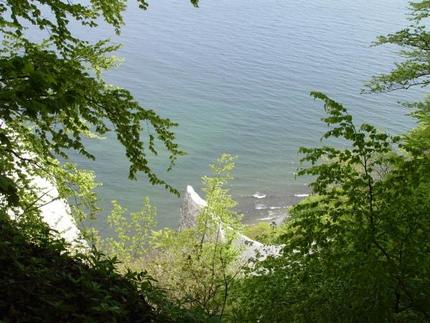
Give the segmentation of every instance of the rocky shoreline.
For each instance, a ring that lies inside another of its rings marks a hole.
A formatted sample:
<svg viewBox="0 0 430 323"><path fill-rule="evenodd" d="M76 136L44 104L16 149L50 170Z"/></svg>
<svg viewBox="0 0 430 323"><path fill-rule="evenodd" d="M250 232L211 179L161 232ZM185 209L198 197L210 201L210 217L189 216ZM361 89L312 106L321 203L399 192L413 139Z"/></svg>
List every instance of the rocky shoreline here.
<svg viewBox="0 0 430 323"><path fill-rule="evenodd" d="M270 256L279 256L282 248L282 245L265 245L258 241L250 239L250 238L238 232L232 243L240 250L239 261L248 262L254 259L262 260ZM196 225L196 219L207 204L205 200L204 200L197 194L192 186L188 185L185 192L183 202L181 209L181 215L179 227L179 230L192 227ZM222 232L231 229L219 222L219 230ZM221 236L225 236L223 233Z"/></svg>

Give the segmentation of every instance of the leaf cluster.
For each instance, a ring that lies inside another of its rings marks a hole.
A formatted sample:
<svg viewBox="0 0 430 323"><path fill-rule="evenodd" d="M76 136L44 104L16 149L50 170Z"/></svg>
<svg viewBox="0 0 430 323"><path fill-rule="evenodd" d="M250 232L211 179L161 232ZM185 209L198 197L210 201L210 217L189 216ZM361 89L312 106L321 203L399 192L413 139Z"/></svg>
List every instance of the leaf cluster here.
<svg viewBox="0 0 430 323"><path fill-rule="evenodd" d="M130 268L139 270L145 267L156 281L157 286L163 289L170 300L180 308L186 309L190 320L205 321L218 321L223 318L228 304L229 291L239 270L234 265L238 252L232 242L236 233L240 226L238 216L233 210L235 204L226 187L228 181L232 179L231 173L234 167L234 157L224 154L211 166L212 176L207 176L202 179L207 201L207 205L198 216L195 227L185 229L178 231L171 229L153 230L155 225L155 210L146 199L142 210L128 215L118 203L114 202L114 210L108 218L109 223L115 234L100 241L100 245L108 254L115 255L121 260L123 268Z"/></svg>
<svg viewBox="0 0 430 323"><path fill-rule="evenodd" d="M53 158L68 158L71 149L92 160L95 156L86 148L86 138L100 138L112 130L124 148L126 156L130 163L129 178L135 180L138 172L144 173L151 184L163 186L173 193L178 194L177 190L159 177L149 164L149 155L157 155L159 151L167 151L170 162L168 170L175 164L177 158L183 154L175 140L172 129L178 125L167 118L160 117L155 111L142 107L128 90L106 84L101 77L101 71L115 66L117 60L112 53L120 47L107 40L100 40L94 43L76 37L71 31L70 24L81 25L90 32L103 20L119 33L123 22L122 14L128 2L121 0L111 1L99 0L86 3L65 2L56 0L42 1L24 1L8 0L0 4L0 32L2 36L2 45L0 49L0 142L1 146L0 181L0 192L9 206L17 206L20 202L21 191L30 189L27 169L38 169L40 159L45 162ZM45 38L36 44L31 33L40 28ZM147 9L147 3L143 0L139 0L140 8Z"/></svg>
<svg viewBox="0 0 430 323"><path fill-rule="evenodd" d="M401 49L400 54L403 59L401 62L397 63L391 72L375 76L371 81L367 83L364 92L388 92L401 89L408 89L415 86L426 87L430 82L429 74L430 68L429 62L430 44L430 34L427 29L428 21L430 14L430 2L425 0L419 1L410 1L410 26L399 31L385 36L379 36L374 45L394 45Z"/></svg>
<svg viewBox="0 0 430 323"><path fill-rule="evenodd" d="M323 100L328 117L322 119L331 128L322 138L337 137L349 142L348 148L342 149L326 146L300 149L305 154L303 161L311 164L299 172L303 175L313 175L315 179L311 185L314 195L294 207L283 237L284 247L282 256L258 263L255 271L242 281L237 293L239 317L243 320L252 320L256 312L259 321L272 322L354 322L358 320L368 322L385 321L424 322L429 320L430 297L428 293L430 264L428 254L430 247L430 222L427 215L430 209L430 183L428 179L430 162L427 152L410 148L405 140L379 132L367 123L357 128L344 107L321 93L313 93L313 97Z"/></svg>
<svg viewBox="0 0 430 323"><path fill-rule="evenodd" d="M0 243L0 286L2 290L0 301L0 319L8 321L33 322L62 321L123 321L144 322L157 321L157 316L151 306L146 302L145 291L150 288L150 280L145 273L128 272L122 275L117 270L117 260L113 258L108 258L94 249L88 253L71 253L69 247L64 241L53 238L47 227L41 224L39 228L35 228L33 223L30 232L26 224L13 222L2 213L0 219L1 223L0 228L2 239Z"/></svg>

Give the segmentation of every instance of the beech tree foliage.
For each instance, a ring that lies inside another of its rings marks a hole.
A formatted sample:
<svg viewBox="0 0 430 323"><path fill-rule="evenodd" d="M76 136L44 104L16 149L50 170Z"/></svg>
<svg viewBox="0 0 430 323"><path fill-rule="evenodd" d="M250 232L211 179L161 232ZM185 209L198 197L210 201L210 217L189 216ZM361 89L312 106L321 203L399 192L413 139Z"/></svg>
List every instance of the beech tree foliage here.
<svg viewBox="0 0 430 323"><path fill-rule="evenodd" d="M43 176L47 176L46 165L57 157L67 158L70 150L74 150L86 157L93 159L93 154L84 146L83 137L103 135L112 130L123 147L130 163L129 177L134 180L138 172L144 173L151 184L164 185L166 189L177 194L177 190L160 178L152 169L148 161L148 154L156 154L161 150L167 151L170 161L169 169L174 165L177 157L183 154L175 140L173 128L178 124L139 104L128 90L109 85L103 80L101 72L115 65L113 53L118 47L105 39L92 43L81 39L71 32L70 25L80 25L90 31L102 22L110 24L118 34L123 24L123 15L127 2L122 0L99 0L88 2L80 2L53 0L44 1L8 0L0 2L0 31L2 41L0 51L0 192L3 196L3 202L9 205L17 205L26 191L31 188L27 179L29 174L44 172ZM37 29L46 37L37 43L32 40ZM140 8L145 9L149 6L145 0L138 0Z"/></svg>
<svg viewBox="0 0 430 323"><path fill-rule="evenodd" d="M148 154L156 154L161 150L167 151L172 166L182 153L177 144L173 131L175 123L140 105L129 91L105 83L101 72L117 64L113 53L119 47L106 40L91 43L74 36L68 24L80 25L89 32L103 21L112 26L118 34L123 24L122 14L128 2L121 0L64 1L58 0L6 0L0 2L0 227L2 238L0 244L1 287L3 291L0 301L0 321L87 321L174 322L195 321L185 312L169 303L162 292L151 287L152 280L145 272L119 271L117 257L109 258L94 249L80 249L68 244L39 219L38 202L45 194L34 180L41 177L56 185L59 192L58 198L72 198L72 212L78 222L96 212L94 173L78 169L68 162L59 162L58 158L67 159L71 149L90 159L95 158L84 144L84 137L93 138L114 131L130 162L129 177L134 180L138 172L143 172L152 184L164 185L171 192L178 192L153 172L148 161ZM34 33L38 29L45 38L35 43ZM144 0L138 0L140 7L145 10L148 5ZM11 220L9 215L16 215L15 220Z"/></svg>
<svg viewBox="0 0 430 323"><path fill-rule="evenodd" d="M377 75L367 84L365 92L387 92L402 89L407 89L414 86L420 86L424 87L430 84L430 34L427 27L430 15L430 1L425 0L409 2L410 12L408 17L410 22L409 26L395 33L378 37L374 45L394 45L401 48L400 55L403 59L401 62L395 64L394 68L390 73Z"/></svg>
<svg viewBox="0 0 430 323"><path fill-rule="evenodd" d="M281 257L269 259L258 264L258 270L243 279L237 293L236 311L239 321L290 322L428 322L430 318L430 281L429 277L430 267L430 163L429 154L430 132L430 102L428 98L420 102L407 104L418 125L402 136L393 136L379 131L370 124L356 125L345 107L321 93L313 92L311 96L323 102L327 116L322 119L329 128L322 139L339 138L347 145L342 149L328 144L315 148L301 148L304 165L298 175L312 175L314 179L311 185L313 195L292 208L282 239L285 246ZM430 14L430 1L411 1L410 26L396 33L378 38L376 45L390 44L400 46L403 59L390 73L375 76L367 85L366 92L386 92L429 84L429 53L430 35L427 27Z"/></svg>
<svg viewBox="0 0 430 323"><path fill-rule="evenodd" d="M155 231L155 209L150 205L149 200L145 200L144 206L141 211L126 215L125 210L116 203L108 221L114 232L113 236L101 241L100 246L106 253L112 256L116 255L125 267L139 271L145 268L155 281L154 285L162 289L173 303L182 308L186 308L196 318L204 322L216 322L230 319L229 304L233 301L230 297L230 291L241 270L241 264L236 263L236 259L240 252L235 246L233 241L241 227L239 216L233 209L237 203L231 198L227 186L232 177L232 171L234 167L234 159L231 155L223 154L214 164L210 165L212 175L203 177L203 190L206 194L207 206L203 208L198 216L194 227L184 228L180 231L167 228Z"/></svg>
<svg viewBox="0 0 430 323"><path fill-rule="evenodd" d="M264 322L353 322L357 321L370 322L427 322L430 317L429 271L430 229L430 184L429 180L430 160L427 152L410 148L402 138L380 132L367 123L357 127L344 107L321 93L312 93L314 97L323 101L328 116L322 120L331 128L322 138L339 137L350 143L349 148L341 149L328 145L317 148L302 148L303 160L310 165L302 169L299 175L312 175L316 177L311 186L314 195L298 204L293 208L282 239L285 246L282 256L259 263L258 274L254 272L244 280L237 312L242 314L241 320L249 320L257 313L257 319Z"/></svg>

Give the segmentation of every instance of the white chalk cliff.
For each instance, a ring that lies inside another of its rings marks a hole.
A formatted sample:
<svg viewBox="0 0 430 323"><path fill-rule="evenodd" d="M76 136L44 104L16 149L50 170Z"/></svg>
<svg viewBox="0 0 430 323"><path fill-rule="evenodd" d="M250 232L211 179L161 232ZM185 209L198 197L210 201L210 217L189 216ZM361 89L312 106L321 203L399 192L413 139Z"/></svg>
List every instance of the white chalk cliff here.
<svg viewBox="0 0 430 323"><path fill-rule="evenodd" d="M78 244L88 245L81 237L81 232L77 226L76 223L71 214L71 210L69 204L63 199L59 198L59 193L56 187L51 183L45 179L40 177L37 177L32 180L37 189L38 194L40 197L38 203L42 220L46 223L61 237L65 239L68 243L75 244L80 243Z"/></svg>
<svg viewBox="0 0 430 323"><path fill-rule="evenodd" d="M43 177L29 175L31 183L37 193L38 197L35 206L39 208L42 219L60 237L65 239L69 243L73 245L88 246L87 242L83 239L80 231L72 215L70 207L66 200L60 198L59 193L55 185ZM8 129L6 123L0 118L0 128ZM11 218L15 218L20 213L16 214L11 210L7 213ZM31 153L25 153L23 157L29 159L33 158L32 157Z"/></svg>

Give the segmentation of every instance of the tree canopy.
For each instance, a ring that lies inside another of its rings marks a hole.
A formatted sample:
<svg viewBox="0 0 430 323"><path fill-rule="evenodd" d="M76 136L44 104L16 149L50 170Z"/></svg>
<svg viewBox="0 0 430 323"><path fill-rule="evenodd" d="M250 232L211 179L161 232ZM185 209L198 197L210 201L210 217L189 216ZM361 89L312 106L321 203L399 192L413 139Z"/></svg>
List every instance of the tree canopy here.
<svg viewBox="0 0 430 323"><path fill-rule="evenodd" d="M290 220L286 223L282 240L284 247L282 256L259 263L258 274L252 273L244 282L239 297L238 312L243 314L243 320L249 320L257 311L259 320L266 322L353 322L357 320L365 322L426 322L430 317L429 273L430 221L428 214L430 207L429 157L427 152L410 148L404 139L377 131L373 126L366 124L357 127L344 107L321 93L312 93L314 97L323 101L328 116L322 119L330 128L322 138L337 137L349 142L348 148L341 149L327 145L317 148L302 148L303 161L309 164L300 171L300 175L312 175L315 179L311 185L313 195L292 208Z"/></svg>
<svg viewBox="0 0 430 323"><path fill-rule="evenodd" d="M257 319L264 322L428 322L430 318L429 288L430 256L430 184L429 180L430 102L428 97L421 102L406 104L417 121L417 127L400 136L392 136L378 130L370 124L356 125L345 107L322 93L312 92L311 96L323 102L327 116L321 120L330 128L321 139L338 138L349 144L344 149L327 144L317 148L301 148L304 164L298 175L311 175L313 179L311 186L313 195L292 208L281 239L285 246L282 256L258 263L258 275L254 272L247 276L237 294L237 312L242 321ZM430 38L427 21L430 15L430 1L411 1L410 26L396 33L379 37L375 45L390 44L400 46L403 59L390 73L375 76L367 85L365 92L388 92L418 86L426 87L429 83L429 50Z"/></svg>
<svg viewBox="0 0 430 323"><path fill-rule="evenodd" d="M134 180L138 172L143 172L152 184L164 185L166 189L178 194L177 190L162 179L152 170L148 160L148 154L156 154L162 149L167 151L170 161L169 169L174 165L177 157L184 154L176 142L173 128L178 124L139 104L128 90L108 85L100 73L116 64L112 53L120 46L112 44L106 39L93 43L81 39L71 32L70 24L79 24L90 31L102 22L109 24L119 33L124 22L123 15L127 2L122 0L108 1L92 1L85 4L66 1L25 1L10 0L0 3L0 31L2 38L0 55L0 191L9 205L16 205L26 190L30 188L27 179L29 174L46 171L46 164L56 157L67 158L71 149L88 158L95 158L85 146L82 138L102 135L111 130L115 131L117 139L124 147L126 156L130 162L129 177ZM46 37L35 44L30 34L39 28ZM143 0L138 0L140 8L146 9L149 5Z"/></svg>

